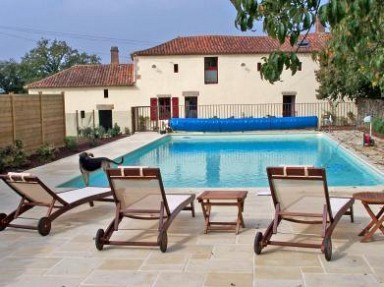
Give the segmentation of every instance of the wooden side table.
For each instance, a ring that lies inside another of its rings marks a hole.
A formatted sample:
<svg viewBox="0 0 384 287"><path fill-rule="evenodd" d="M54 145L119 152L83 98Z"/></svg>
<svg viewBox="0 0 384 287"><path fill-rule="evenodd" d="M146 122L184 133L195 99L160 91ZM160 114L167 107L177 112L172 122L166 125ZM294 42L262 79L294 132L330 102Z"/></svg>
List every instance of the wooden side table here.
<svg viewBox="0 0 384 287"><path fill-rule="evenodd" d="M213 190L209 191L205 191L197 197L198 202L201 203L203 213L205 221L205 234L210 230L217 230L230 231L235 230L236 234L240 233L239 232L240 226L245 228L245 226L242 214L244 207L244 202L248 192L246 191L220 190ZM237 206L238 212L236 222L229 222L211 221L210 217L211 215L212 206Z"/></svg>
<svg viewBox="0 0 384 287"><path fill-rule="evenodd" d="M371 239L374 234L379 228L384 235L384 228L383 224L384 220L384 192L360 192L353 194L353 198L361 201L367 212L371 218L370 222L359 234L359 236L365 236L361 240L361 242L365 242ZM381 205L381 209L375 214L371 209L370 205Z"/></svg>

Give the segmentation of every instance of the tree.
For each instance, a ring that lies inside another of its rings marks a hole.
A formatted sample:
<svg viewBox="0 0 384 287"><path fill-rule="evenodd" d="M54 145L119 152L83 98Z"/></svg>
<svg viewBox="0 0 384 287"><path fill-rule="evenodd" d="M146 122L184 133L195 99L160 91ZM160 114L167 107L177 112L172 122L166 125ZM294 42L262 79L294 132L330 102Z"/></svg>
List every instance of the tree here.
<svg viewBox="0 0 384 287"><path fill-rule="evenodd" d="M11 59L12 60L6 61L0 61L0 90L5 93L20 93L24 91L23 89L24 81L22 78L19 65L18 63Z"/></svg>
<svg viewBox="0 0 384 287"><path fill-rule="evenodd" d="M351 53L345 54L344 64L338 68L329 50L325 50L317 55L316 58L320 65L320 69L316 73L316 78L320 85L317 91L317 99L328 99L333 100L340 99L347 97L351 99L367 97L372 98L381 98L381 89L377 86L373 86L367 77L361 71L361 66Z"/></svg>
<svg viewBox="0 0 384 287"><path fill-rule="evenodd" d="M55 40L51 41L44 38L37 42L37 47L25 54L21 61L23 76L26 82L27 83L39 80L76 64L100 64L100 58L93 54L89 55L85 53L81 53L67 45L66 41L61 41Z"/></svg>
<svg viewBox="0 0 384 287"><path fill-rule="evenodd" d="M238 12L235 24L243 31L253 28L255 21L263 21L263 30L270 36L278 40L282 44L288 41L294 47L300 40L300 35L307 35L314 25L317 18L324 26L329 27L332 36L329 42L327 51L317 60L321 61L321 67L327 69L329 64L329 78L323 70L317 77L327 83L333 72L337 72L339 77L331 83L342 92L342 96L348 95L353 97L360 96L364 89L384 94L384 0L330 0L323 4L321 0L231 0ZM262 76L273 83L279 80L284 67L295 73L297 66L297 60L296 53L287 54L277 51L266 58L261 70ZM353 89L346 91L347 83L352 84ZM339 86L337 82L344 83L344 87ZM325 89L320 94L324 97ZM348 70L344 75L342 72Z"/></svg>

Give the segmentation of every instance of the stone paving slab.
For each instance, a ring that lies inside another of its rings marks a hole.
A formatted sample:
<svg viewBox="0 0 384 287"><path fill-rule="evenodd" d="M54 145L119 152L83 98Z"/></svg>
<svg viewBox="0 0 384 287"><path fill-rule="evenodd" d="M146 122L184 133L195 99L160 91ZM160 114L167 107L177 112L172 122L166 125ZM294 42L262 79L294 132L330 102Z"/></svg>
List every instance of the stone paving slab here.
<svg viewBox="0 0 384 287"><path fill-rule="evenodd" d="M168 235L169 243L167 252L163 254L158 248L105 246L103 251L95 250L94 237L98 228L106 228L114 214L114 205L109 203L97 203L92 208L86 205L74 209L56 219L53 223L51 234L44 238L34 231L17 230L8 228L0 233L0 286L72 287L125 287L129 286L174 287L196 287L233 286L249 287L298 286L306 287L321 286L376 286L384 286L384 256L381 251L384 247L384 235L376 233L372 242L361 243L357 233L370 221L360 202L355 202L355 222L351 223L346 215L342 218L334 233L333 240L333 258L331 262L326 261L320 250L310 249L267 246L258 257L253 251L253 242L256 231L263 232L272 219L274 210L270 195L258 195L259 189L249 189L244 210L245 226L237 236L232 232L210 232L204 235L204 221L200 205L195 202L196 217L192 218L189 212L181 213L172 224ZM32 170L53 186L79 174L76 156ZM374 151L369 147L360 149L359 145L361 132L348 131L343 133L333 132L331 136L342 141L342 145L351 144L347 147L355 150L379 167L382 160L382 141L376 140L377 146ZM104 148L104 152L113 158L119 156L122 150L128 148L132 149L161 137L155 133L137 134ZM6 212L17 202L13 195L0 185L0 208ZM227 219L233 218L233 206L213 209L214 216ZM287 224L283 227L289 230L300 230L292 224ZM127 226L133 226L137 223L127 220ZM197 194L202 190L187 190ZM290 234L282 234L286 238L292 238ZM345 194L351 194L355 190L348 190ZM150 237L154 234L138 233ZM40 211L34 211L32 215L38 215ZM128 232L118 236L130 236ZM102 153L96 149L95 154Z"/></svg>

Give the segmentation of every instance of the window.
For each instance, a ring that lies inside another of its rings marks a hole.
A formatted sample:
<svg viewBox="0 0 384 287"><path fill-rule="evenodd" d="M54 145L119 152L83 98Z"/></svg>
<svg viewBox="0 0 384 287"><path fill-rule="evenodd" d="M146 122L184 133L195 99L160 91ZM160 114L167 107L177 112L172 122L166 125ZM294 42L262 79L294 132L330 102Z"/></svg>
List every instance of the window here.
<svg viewBox="0 0 384 287"><path fill-rule="evenodd" d="M179 68L178 64L174 64L174 73L178 73L179 72Z"/></svg>
<svg viewBox="0 0 384 287"><path fill-rule="evenodd" d="M302 62L300 62L298 66L298 71L302 71Z"/></svg>
<svg viewBox="0 0 384 287"><path fill-rule="evenodd" d="M159 113L159 119L162 120L170 118L171 114L171 99L169 98L160 98L158 99Z"/></svg>
<svg viewBox="0 0 384 287"><path fill-rule="evenodd" d="M216 57L205 57L204 60L204 74L205 84L217 84L218 82L218 58Z"/></svg>
<svg viewBox="0 0 384 287"><path fill-rule="evenodd" d="M261 71L262 64L259 62L257 64L257 71Z"/></svg>
<svg viewBox="0 0 384 287"><path fill-rule="evenodd" d="M283 117L291 117L295 116L295 106L296 96L294 95L284 95L283 93Z"/></svg>
<svg viewBox="0 0 384 287"><path fill-rule="evenodd" d="M197 113L198 97L185 97L185 118L197 118Z"/></svg>
<svg viewBox="0 0 384 287"><path fill-rule="evenodd" d="M104 89L104 98L108 98L109 95L108 90L109 89Z"/></svg>
<svg viewBox="0 0 384 287"><path fill-rule="evenodd" d="M179 117L179 102L177 97L160 97L158 98L151 98L150 101L151 110L150 114L151 113L150 119L153 121L158 120L156 119L163 120L168 119L172 117L177 118Z"/></svg>
<svg viewBox="0 0 384 287"><path fill-rule="evenodd" d="M158 120L156 119L162 120L170 118L171 114L171 98L169 97L163 97L159 98L152 98L150 99L151 111L151 120Z"/></svg>

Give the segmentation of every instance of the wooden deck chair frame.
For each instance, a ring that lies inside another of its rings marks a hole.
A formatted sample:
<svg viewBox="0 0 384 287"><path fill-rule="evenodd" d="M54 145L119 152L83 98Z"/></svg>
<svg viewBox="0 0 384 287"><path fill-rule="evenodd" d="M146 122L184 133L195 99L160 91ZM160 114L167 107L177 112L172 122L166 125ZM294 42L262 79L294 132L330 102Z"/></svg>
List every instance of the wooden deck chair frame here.
<svg viewBox="0 0 384 287"><path fill-rule="evenodd" d="M159 168L139 167L121 167L117 168L106 169L107 175L116 205L116 210L115 217L111 222L105 231L101 228L96 232L95 243L97 249L102 250L105 245L136 246L159 246L162 252L166 252L168 239L167 235L167 231L173 221L182 210L190 210L193 218L195 215L194 204L195 194L166 194L164 188L161 175ZM113 233L119 230L119 225L124 217L147 220L158 220L158 235L156 241L145 241L135 240L117 241L111 240ZM172 208L170 203L172 201Z"/></svg>
<svg viewBox="0 0 384 287"><path fill-rule="evenodd" d="M329 197L326 175L325 169L321 168L291 166L293 167L267 167L267 173L272 197L275 210L274 218L263 234L257 231L254 242L254 250L256 254L260 254L262 249L268 245L289 246L293 247L318 248L324 253L326 260L330 261L332 257L332 243L331 238L333 231L340 219L344 215L349 215L353 223L353 198ZM282 220L306 224L322 224L322 231L320 235L322 239L320 244L290 241L276 241L272 240L272 236L276 234L278 227ZM315 187L319 195L320 189L324 196L310 199L314 202L318 200L318 210L311 210L309 206L304 212L295 209L295 206L300 206L304 208L306 199L312 197L311 192L311 187ZM281 188L284 183L292 184L290 187L292 194L302 191L304 195L286 204L282 203L284 188Z"/></svg>
<svg viewBox="0 0 384 287"><path fill-rule="evenodd" d="M56 193L47 186L36 176L26 173L9 173L5 175L0 175L0 178L14 191L21 197L21 199L16 209L8 215L4 213L0 213L0 232L8 227L34 230L38 231L40 235L45 236L49 234L51 230L51 222L62 214L80 205L88 203L93 207L93 201L109 201L105 198L112 195L110 188L87 187L79 189L67 191L60 193ZM37 225L18 224L13 222L14 220L24 218L20 215L33 208L38 206L47 208L47 214L39 219Z"/></svg>

